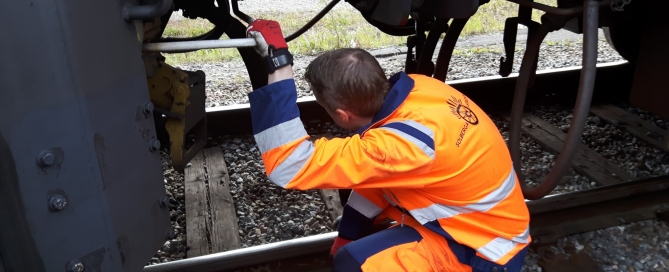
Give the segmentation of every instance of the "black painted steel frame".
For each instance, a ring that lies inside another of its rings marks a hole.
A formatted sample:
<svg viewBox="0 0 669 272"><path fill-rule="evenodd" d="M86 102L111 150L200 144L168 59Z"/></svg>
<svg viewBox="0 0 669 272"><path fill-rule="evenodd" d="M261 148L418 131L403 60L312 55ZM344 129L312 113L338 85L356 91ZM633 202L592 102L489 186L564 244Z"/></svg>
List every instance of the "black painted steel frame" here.
<svg viewBox="0 0 669 272"><path fill-rule="evenodd" d="M0 254L4 271L89 271L138 271L173 234L169 216L157 142L149 96L137 25L124 19L121 12L126 1L55 1L0 1L0 68L2 92L0 122ZM156 14L153 8L132 9L127 18L142 18ZM160 12L163 4L153 7Z"/></svg>

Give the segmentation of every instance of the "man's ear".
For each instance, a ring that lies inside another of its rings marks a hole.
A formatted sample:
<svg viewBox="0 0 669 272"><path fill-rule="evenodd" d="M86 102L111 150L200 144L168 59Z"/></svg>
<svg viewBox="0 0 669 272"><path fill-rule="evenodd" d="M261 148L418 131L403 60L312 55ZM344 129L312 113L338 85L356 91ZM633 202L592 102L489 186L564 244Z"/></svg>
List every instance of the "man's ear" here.
<svg viewBox="0 0 669 272"><path fill-rule="evenodd" d="M351 112L341 109L340 110L339 108L335 110L335 112L341 120L345 122L349 122L351 117Z"/></svg>

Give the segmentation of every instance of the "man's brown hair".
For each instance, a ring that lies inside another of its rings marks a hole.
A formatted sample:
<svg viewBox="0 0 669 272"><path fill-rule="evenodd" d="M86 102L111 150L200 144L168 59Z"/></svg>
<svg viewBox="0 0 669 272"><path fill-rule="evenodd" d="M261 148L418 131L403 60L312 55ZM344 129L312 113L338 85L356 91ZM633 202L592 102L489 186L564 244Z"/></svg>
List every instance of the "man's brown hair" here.
<svg viewBox="0 0 669 272"><path fill-rule="evenodd" d="M332 110L339 108L348 110L362 117L371 117L378 112L383 103L390 86L383 70L377 60L365 50L353 48L346 48L326 52L316 58L308 65L304 77L309 84L316 98Z"/></svg>

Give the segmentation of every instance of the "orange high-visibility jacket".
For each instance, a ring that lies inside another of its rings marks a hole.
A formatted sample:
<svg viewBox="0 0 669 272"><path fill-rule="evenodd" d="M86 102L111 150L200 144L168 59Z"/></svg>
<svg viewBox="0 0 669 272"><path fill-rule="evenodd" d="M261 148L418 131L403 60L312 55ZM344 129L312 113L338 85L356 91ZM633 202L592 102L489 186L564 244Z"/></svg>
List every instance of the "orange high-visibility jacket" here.
<svg viewBox="0 0 669 272"><path fill-rule="evenodd" d="M296 101L295 81L291 79L275 82L249 94L254 134L270 181L286 189L349 188L354 189L345 208L356 215L348 219L342 218L338 235L350 239L357 239L362 231L385 209L399 209L416 219L420 224L445 237L461 262L471 262L473 258L482 258L503 265L531 241L529 234L529 214L506 144L492 120L474 103L461 93L441 81L422 75L410 75L400 72L391 77L392 87L370 125L362 128L353 137L317 140L312 143L300 119Z"/></svg>

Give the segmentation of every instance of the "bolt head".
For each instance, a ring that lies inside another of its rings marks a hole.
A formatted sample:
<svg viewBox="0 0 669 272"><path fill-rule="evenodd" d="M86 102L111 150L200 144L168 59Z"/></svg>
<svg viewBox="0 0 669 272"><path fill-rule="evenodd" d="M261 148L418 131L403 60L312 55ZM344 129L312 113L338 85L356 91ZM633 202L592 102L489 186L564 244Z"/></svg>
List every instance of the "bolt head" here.
<svg viewBox="0 0 669 272"><path fill-rule="evenodd" d="M67 204L67 200L61 195L53 195L55 196L51 196L49 200L49 207L54 211L59 211L65 208Z"/></svg>
<svg viewBox="0 0 669 272"><path fill-rule="evenodd" d="M166 231L165 239L168 240L174 239L176 236L176 235L175 231L171 228Z"/></svg>
<svg viewBox="0 0 669 272"><path fill-rule="evenodd" d="M68 272L80 272L84 271L84 267L85 268L82 262L78 260L74 260L70 262L68 266Z"/></svg>
<svg viewBox="0 0 669 272"><path fill-rule="evenodd" d="M153 140L152 140L149 147L150 151L156 151L160 148L161 144L159 140L155 139Z"/></svg>
<svg viewBox="0 0 669 272"><path fill-rule="evenodd" d="M169 197L167 196L163 196L160 200L159 204L161 208L164 208L168 207L169 201Z"/></svg>
<svg viewBox="0 0 669 272"><path fill-rule="evenodd" d="M42 150L38 156L38 164L43 167L45 167L53 165L55 162L55 154L52 152L48 150Z"/></svg>
<svg viewBox="0 0 669 272"><path fill-rule="evenodd" d="M154 104L150 102L146 102L148 103L143 104L142 108L144 113L146 114L150 114L154 109Z"/></svg>

